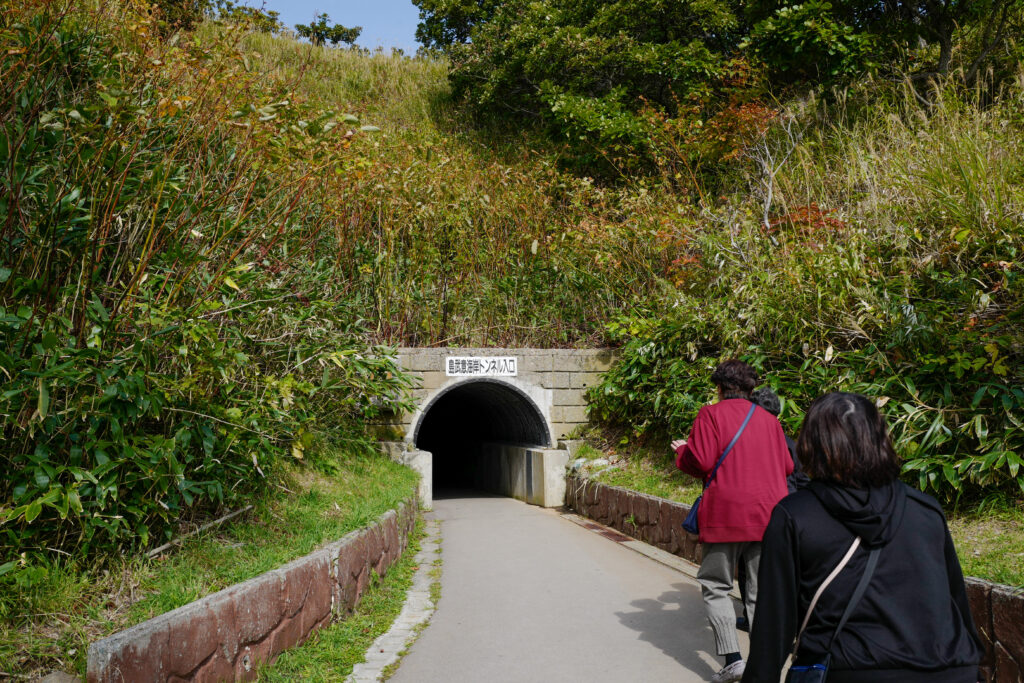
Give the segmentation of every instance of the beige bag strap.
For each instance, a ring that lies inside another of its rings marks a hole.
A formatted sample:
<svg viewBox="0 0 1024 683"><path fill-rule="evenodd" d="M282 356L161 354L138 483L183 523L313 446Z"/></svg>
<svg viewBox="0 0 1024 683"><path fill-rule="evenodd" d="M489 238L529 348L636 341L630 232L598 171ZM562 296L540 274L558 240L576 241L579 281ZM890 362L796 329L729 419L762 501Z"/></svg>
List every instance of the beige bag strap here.
<svg viewBox="0 0 1024 683"><path fill-rule="evenodd" d="M838 575L848 563L859 546L861 540L858 535L854 540L847 552L840 562L818 588L811 601L795 641L791 656L794 660L799 647L800 640L818 600L828 586Z"/></svg>

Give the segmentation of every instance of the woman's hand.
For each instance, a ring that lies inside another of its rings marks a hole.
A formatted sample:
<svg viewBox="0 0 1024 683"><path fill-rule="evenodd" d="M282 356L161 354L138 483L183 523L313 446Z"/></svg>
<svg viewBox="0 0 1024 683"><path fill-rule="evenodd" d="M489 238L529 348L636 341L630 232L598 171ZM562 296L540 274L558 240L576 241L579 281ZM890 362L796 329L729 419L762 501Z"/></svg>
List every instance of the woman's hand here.
<svg viewBox="0 0 1024 683"><path fill-rule="evenodd" d="M687 440L683 439L679 439L671 442L671 447L673 452L678 452L679 448L687 444Z"/></svg>

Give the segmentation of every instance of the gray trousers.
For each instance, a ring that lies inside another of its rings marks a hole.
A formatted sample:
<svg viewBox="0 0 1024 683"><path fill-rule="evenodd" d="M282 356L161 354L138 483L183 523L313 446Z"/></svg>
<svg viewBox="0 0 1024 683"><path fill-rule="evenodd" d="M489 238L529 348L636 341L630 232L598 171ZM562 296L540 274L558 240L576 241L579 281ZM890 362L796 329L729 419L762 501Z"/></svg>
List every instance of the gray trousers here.
<svg viewBox="0 0 1024 683"><path fill-rule="evenodd" d="M703 557L697 577L700 584L708 618L715 638L716 654L721 655L740 651L736 627L736 612L729 594L733 587L735 570L738 562L743 562L746 570L746 590L745 603L747 615L752 628L754 618L757 594L757 578L761 549L761 542L739 542L735 543L712 543L703 545Z"/></svg>

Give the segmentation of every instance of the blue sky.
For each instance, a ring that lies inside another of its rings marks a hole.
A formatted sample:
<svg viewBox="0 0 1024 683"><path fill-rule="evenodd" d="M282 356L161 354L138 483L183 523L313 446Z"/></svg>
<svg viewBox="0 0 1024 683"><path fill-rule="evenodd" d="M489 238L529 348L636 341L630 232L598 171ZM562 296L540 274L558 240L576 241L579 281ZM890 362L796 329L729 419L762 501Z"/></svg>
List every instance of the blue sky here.
<svg viewBox="0 0 1024 683"><path fill-rule="evenodd" d="M266 0L265 9L279 12L281 21L291 29L297 23L310 23L315 11L328 14L333 23L339 23L345 26L362 26L363 30L357 44L363 47L372 48L382 46L386 49L397 47L404 49L407 54L414 54L418 46L414 36L418 18L418 8L409 0ZM263 4L260 0L247 0L243 3L258 8Z"/></svg>

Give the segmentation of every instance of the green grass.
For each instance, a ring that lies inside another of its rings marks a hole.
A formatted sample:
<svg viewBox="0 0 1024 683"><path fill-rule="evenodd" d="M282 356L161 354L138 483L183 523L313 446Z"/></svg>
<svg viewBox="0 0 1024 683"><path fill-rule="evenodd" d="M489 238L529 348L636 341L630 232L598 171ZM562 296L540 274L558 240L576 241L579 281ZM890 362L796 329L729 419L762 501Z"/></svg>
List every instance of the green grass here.
<svg viewBox="0 0 1024 683"><path fill-rule="evenodd" d="M301 647L287 651L272 665L261 670L259 680L271 682L282 681L341 681L348 675L356 664L364 661L366 651L375 639L387 631L402 609L406 595L418 566L414 560L424 533L423 524L419 523L408 548L399 561L382 578L374 574L369 588L351 616L317 632Z"/></svg>
<svg viewBox="0 0 1024 683"><path fill-rule="evenodd" d="M1024 589L1024 508L1019 504L1004 500L990 506L986 505L967 512L956 512L949 515L950 528L965 575L973 576Z"/></svg>
<svg viewBox="0 0 1024 683"><path fill-rule="evenodd" d="M614 469L610 469L595 477L600 483L639 491L677 502L691 504L701 492L700 482L676 469L671 454L663 456L646 451L623 460Z"/></svg>
<svg viewBox="0 0 1024 683"><path fill-rule="evenodd" d="M591 476L596 482L642 492L677 502L691 504L701 492L701 482L675 468L674 457L666 443L664 449L630 442L622 442L615 431L589 428L581 434L585 441L577 451L577 456L589 459L607 458L613 466L604 468L598 467L591 469Z"/></svg>
<svg viewBox="0 0 1024 683"><path fill-rule="evenodd" d="M137 557L108 561L106 566L83 567L72 564L52 564L33 585L16 588L0 597L0 671L25 676L54 669L84 673L87 643L284 564L373 521L378 516L414 494L417 476L409 469L378 456L353 456L334 450L321 456L320 467L294 467L286 481L288 491L280 489L254 502L254 510L231 523L188 540L184 545L152 560Z"/></svg>

